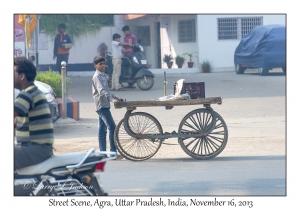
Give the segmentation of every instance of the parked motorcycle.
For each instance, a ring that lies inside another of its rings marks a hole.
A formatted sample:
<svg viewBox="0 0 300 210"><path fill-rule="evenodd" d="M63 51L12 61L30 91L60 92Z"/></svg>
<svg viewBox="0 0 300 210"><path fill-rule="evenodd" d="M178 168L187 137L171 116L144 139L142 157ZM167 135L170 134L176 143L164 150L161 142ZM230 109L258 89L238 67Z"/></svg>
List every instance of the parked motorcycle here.
<svg viewBox="0 0 300 210"><path fill-rule="evenodd" d="M121 73L119 81L121 85L123 83L128 83L128 85L133 86L136 82L138 87L142 90L148 90L152 88L154 84L154 76L152 72L148 70L147 65L147 61L143 53L143 47L139 44L135 44L134 43L133 48L134 53L132 54L130 58L124 57L122 58ZM109 77L109 87L111 87L111 82L113 71L112 56L110 52L106 52L106 57L105 55L107 65L106 66L105 72Z"/></svg>
<svg viewBox="0 0 300 210"><path fill-rule="evenodd" d="M101 187L100 177L99 173L104 171L105 162L116 158L116 152L95 152L95 148L91 148L87 153L85 152L72 153L54 156L36 165L31 166L16 170L14 174L14 194L17 196L31 195L29 196L42 196L46 195L53 196L104 196L108 195ZM105 156L110 154L110 157Z"/></svg>

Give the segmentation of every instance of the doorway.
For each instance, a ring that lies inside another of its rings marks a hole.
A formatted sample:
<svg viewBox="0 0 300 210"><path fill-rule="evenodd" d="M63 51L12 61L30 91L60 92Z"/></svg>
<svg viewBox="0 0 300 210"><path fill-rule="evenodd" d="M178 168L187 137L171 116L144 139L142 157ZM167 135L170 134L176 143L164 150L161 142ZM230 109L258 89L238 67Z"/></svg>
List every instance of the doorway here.
<svg viewBox="0 0 300 210"><path fill-rule="evenodd" d="M162 59L161 54L161 41L160 26L160 22L155 22L156 34L156 44L157 60L156 58L157 62L157 68L161 68Z"/></svg>

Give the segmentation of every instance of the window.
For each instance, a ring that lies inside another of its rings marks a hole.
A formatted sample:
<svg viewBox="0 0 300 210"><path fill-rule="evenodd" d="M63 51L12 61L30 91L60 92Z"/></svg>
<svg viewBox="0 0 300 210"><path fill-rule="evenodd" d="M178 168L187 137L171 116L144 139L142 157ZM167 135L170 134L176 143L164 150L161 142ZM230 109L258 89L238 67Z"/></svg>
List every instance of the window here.
<svg viewBox="0 0 300 210"><path fill-rule="evenodd" d="M195 42L196 42L195 22L195 20L194 19L190 20L182 20L178 22L178 30L179 38L178 42L180 43Z"/></svg>
<svg viewBox="0 0 300 210"><path fill-rule="evenodd" d="M150 34L150 26L137 26L137 40L138 38L137 42L140 38L141 42L140 44L143 46L149 46L151 45Z"/></svg>
<svg viewBox="0 0 300 210"><path fill-rule="evenodd" d="M262 25L263 21L263 17L246 17L244 18L218 18L218 40L225 40L240 39L247 35L253 28L257 26Z"/></svg>

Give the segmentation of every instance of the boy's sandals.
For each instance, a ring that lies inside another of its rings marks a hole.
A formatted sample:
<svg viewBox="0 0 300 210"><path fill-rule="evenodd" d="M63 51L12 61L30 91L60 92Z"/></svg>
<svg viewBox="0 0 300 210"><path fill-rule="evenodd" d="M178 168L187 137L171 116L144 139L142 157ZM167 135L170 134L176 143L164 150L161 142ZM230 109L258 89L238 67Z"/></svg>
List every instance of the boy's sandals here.
<svg viewBox="0 0 300 210"><path fill-rule="evenodd" d="M118 154L115 160L119 160L124 159L124 156Z"/></svg>

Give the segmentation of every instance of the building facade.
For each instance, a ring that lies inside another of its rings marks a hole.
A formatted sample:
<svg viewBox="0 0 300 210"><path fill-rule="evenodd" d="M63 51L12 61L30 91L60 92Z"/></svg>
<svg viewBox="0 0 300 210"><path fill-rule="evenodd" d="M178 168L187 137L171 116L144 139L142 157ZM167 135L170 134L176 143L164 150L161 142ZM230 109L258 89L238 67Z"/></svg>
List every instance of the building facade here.
<svg viewBox="0 0 300 210"><path fill-rule="evenodd" d="M212 62L213 72L224 71L234 71L234 64L233 62L234 52L242 37L246 35L252 28L258 25L277 24L286 25L286 14L267 14L269 15L253 14L249 15L245 14L240 15L236 14L232 15L228 14L204 14L206 15L196 14L175 15L169 14L150 14L146 15L114 15L114 27L104 27L96 33L83 36L75 42L75 46L71 49L69 59L68 71L95 71L92 63L94 56L100 54L98 47L103 43L108 47L108 51L111 51L111 44L113 32L122 35L121 42L125 38L121 29L124 25L128 25L133 33L138 39L143 47L150 69L156 69L167 68L166 64L162 62L162 57L166 54L170 54L174 57L186 53L192 53L196 52L197 57L192 59L195 63L194 68L199 68L199 63L206 59ZM48 70L49 66L55 68L55 61L53 61L53 37L43 35L43 49L39 48L39 65L41 70ZM187 69L187 61L182 67ZM178 68L174 64L172 68Z"/></svg>

